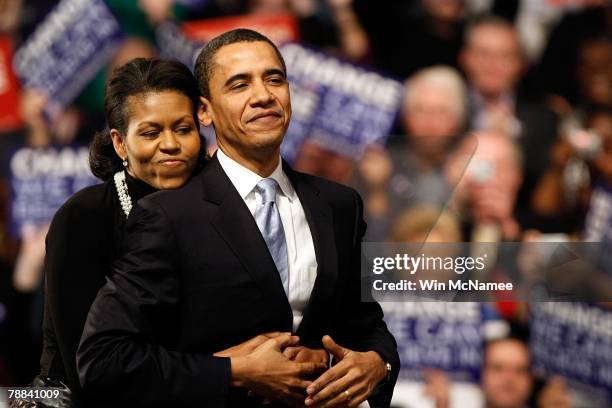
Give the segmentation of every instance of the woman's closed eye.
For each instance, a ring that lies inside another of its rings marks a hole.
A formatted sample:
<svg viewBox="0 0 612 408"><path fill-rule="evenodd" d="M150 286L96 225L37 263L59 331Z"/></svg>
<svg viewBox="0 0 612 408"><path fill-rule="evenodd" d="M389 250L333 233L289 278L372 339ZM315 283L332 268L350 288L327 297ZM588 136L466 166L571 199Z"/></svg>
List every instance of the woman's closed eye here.
<svg viewBox="0 0 612 408"><path fill-rule="evenodd" d="M150 129L152 130L141 131L139 134L142 136L150 138L155 137L158 135L159 135L160 131L159 129Z"/></svg>
<svg viewBox="0 0 612 408"><path fill-rule="evenodd" d="M181 134L187 134L191 133L194 129L193 126L189 126L186 125L182 126L181 126L176 129L176 133Z"/></svg>

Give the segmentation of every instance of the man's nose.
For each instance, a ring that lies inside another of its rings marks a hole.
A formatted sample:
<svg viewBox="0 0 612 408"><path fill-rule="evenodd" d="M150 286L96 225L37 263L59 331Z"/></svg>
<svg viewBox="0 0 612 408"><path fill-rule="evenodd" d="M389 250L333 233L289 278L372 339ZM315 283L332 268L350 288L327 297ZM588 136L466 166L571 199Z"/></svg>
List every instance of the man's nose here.
<svg viewBox="0 0 612 408"><path fill-rule="evenodd" d="M251 105L267 105L273 101L273 95L263 81L254 82L251 100Z"/></svg>

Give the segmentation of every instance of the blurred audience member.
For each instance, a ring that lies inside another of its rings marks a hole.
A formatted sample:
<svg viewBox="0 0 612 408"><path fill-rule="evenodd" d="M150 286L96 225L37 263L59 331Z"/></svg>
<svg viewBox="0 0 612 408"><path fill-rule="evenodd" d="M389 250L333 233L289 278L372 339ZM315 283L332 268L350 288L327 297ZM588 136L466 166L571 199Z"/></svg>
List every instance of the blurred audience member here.
<svg viewBox="0 0 612 408"><path fill-rule="evenodd" d="M572 403L569 391L563 379L559 377L553 377L548 382L544 388L541 391L537 397L536 404L537 408L572 408Z"/></svg>
<svg viewBox="0 0 612 408"><path fill-rule="evenodd" d="M533 382L530 365L530 352L526 344L519 340L510 338L491 341L485 348L483 366L481 376L481 385L486 408L522 408L526 406L530 397Z"/></svg>
<svg viewBox="0 0 612 408"><path fill-rule="evenodd" d="M149 23L152 25L155 25L163 22L173 17L173 12L172 7L176 0L138 0L138 5L141 10L147 15Z"/></svg>
<svg viewBox="0 0 612 408"><path fill-rule="evenodd" d="M579 95L579 104L586 105L595 104L599 104L612 106L612 41L610 37L598 37L587 40L581 44L578 53L578 63L576 71L576 76Z"/></svg>
<svg viewBox="0 0 612 408"><path fill-rule="evenodd" d="M346 184L353 170L353 160L350 158L330 150L313 140L306 140L302 145L294 163L294 169L337 182Z"/></svg>
<svg viewBox="0 0 612 408"><path fill-rule="evenodd" d="M368 224L365 241L384 241L388 236L391 219L391 200L389 192L389 182L393 169L393 164L390 156L388 152L383 146L376 145L372 145L367 148L357 166L357 174L353 183L362 196L364 203L364 212L366 221Z"/></svg>
<svg viewBox="0 0 612 408"><path fill-rule="evenodd" d="M18 28L20 21L23 8L22 4L23 0L0 0L0 33L12 32Z"/></svg>
<svg viewBox="0 0 612 408"><path fill-rule="evenodd" d="M337 30L338 40L341 52L346 57L358 61L364 59L369 50L369 42L368 37L355 12L353 6L353 0L327 0ZM304 2L306 0L293 0L294 3Z"/></svg>
<svg viewBox="0 0 612 408"><path fill-rule="evenodd" d="M406 141L389 145L389 153L382 150L370 151L363 157L359 167L360 189L364 195L366 212L371 224L378 223L376 229L381 234L375 237L372 232L367 235L373 239L384 239L389 234L382 225L387 224L403 210L417 204L426 203L442 208L449 199L451 190L443 174L443 167L453 144L462 132L466 118L465 87L459 74L451 67L437 66L422 70L413 75L407 83L400 119L406 134Z"/></svg>
<svg viewBox="0 0 612 408"><path fill-rule="evenodd" d="M555 217L563 222L560 230L572 233L581 231L583 227L582 223L587 209L592 188L596 185L605 185L612 186L612 108L604 106L590 108L586 115L583 129L577 123L570 126L565 130L563 137L558 140L552 149L550 166L544 173L535 190L532 199L532 207L539 215L547 217Z"/></svg>
<svg viewBox="0 0 612 408"><path fill-rule="evenodd" d="M390 237L390 241L395 242L412 242L416 243L429 242L451 243L461 241L461 232L459 222L450 212L441 210L435 207L421 205L406 210L393 220L393 226Z"/></svg>
<svg viewBox="0 0 612 408"><path fill-rule="evenodd" d="M450 392L451 384L447 375L443 371L435 369L424 370L425 389L423 393L430 399L435 402L435 408L450 408Z"/></svg>
<svg viewBox="0 0 612 408"><path fill-rule="evenodd" d="M0 279L0 296L5 307L6 321L6 335L0 340L10 352L4 356L7 364L12 385L23 384L33 376L38 365L37 356L40 350L42 311L42 269L48 223L24 224L20 231L15 231L11 221L12 204L13 194L11 190L15 175L10 165L14 153L23 149L43 149L53 146L69 145L78 140L82 142L89 133L88 122L76 108L70 107L50 120L42 113L48 98L36 90L24 88L20 96L20 113L23 120L23 128L3 134L0 140L0 158L4 164L0 172L0 275L8 269L7 279ZM25 190L36 191L42 187L34 181ZM50 163L28 162L32 167L49 165Z"/></svg>
<svg viewBox="0 0 612 408"><path fill-rule="evenodd" d="M107 71L110 72L116 67L122 65L135 58L151 58L155 57L156 53L154 46L147 41L139 37L134 36L132 37L127 37L123 42L118 50L110 62Z"/></svg>
<svg viewBox="0 0 612 408"><path fill-rule="evenodd" d="M551 31L546 48L537 71L538 84L545 88L547 92L560 96L572 105L577 105L579 97L575 74L579 58L579 47L589 38L612 35L612 2L605 0L584 0L576 3L582 3L580 8L576 7L568 12Z"/></svg>
<svg viewBox="0 0 612 408"><path fill-rule="evenodd" d="M539 220L530 215L529 198L540 176L547 167L549 151L556 138L557 132L557 116L541 102L516 91L525 65L516 31L509 23L499 17L483 17L468 27L465 37L465 43L461 56L461 62L471 88L471 128L478 130L495 130L500 131L517 140L524 158L523 174L524 180L518 199L517 215L524 226L539 227Z"/></svg>
<svg viewBox="0 0 612 408"><path fill-rule="evenodd" d="M474 151L474 138L470 137L463 140L446 167L446 177L451 180L460 180L453 194L453 205L460 213L466 229L464 238L469 241L484 242L494 242L502 240L516 240L522 231L514 213L518 192L522 182L521 168L522 164L522 153L513 139L498 131L482 131L473 135L477 140L477 146Z"/></svg>
<svg viewBox="0 0 612 408"><path fill-rule="evenodd" d="M481 376L482 408L524 408L530 406L541 408L571 408L571 400L568 390L563 380L557 377L551 378L540 391L534 394L534 387L535 383L531 368L531 353L526 343L521 339L509 337L489 341L485 346ZM437 370L425 370L425 394L432 400L434 408L454 408L450 396L453 384L444 372Z"/></svg>
<svg viewBox="0 0 612 408"><path fill-rule="evenodd" d="M367 36L361 25L352 7L353 0L235 0L237 1L217 2L222 15L250 14L259 15L280 15L285 14L292 15L297 19L301 41L309 45L355 60L360 60L366 56L369 47Z"/></svg>
<svg viewBox="0 0 612 408"><path fill-rule="evenodd" d="M452 142L461 132L465 124L466 114L466 93L464 83L457 71L449 67L436 66L421 70L411 77L407 84L401 115L401 121L408 139L409 150L407 156L411 157L414 165L424 172L440 166L444 162Z"/></svg>
<svg viewBox="0 0 612 408"><path fill-rule="evenodd" d="M423 0L411 2L403 2L392 0L373 1L367 0L355 0L355 9L370 39L375 62L377 67L399 78L407 78L419 69L438 64L457 66L457 57L462 41L464 18L464 0Z"/></svg>
<svg viewBox="0 0 612 408"><path fill-rule="evenodd" d="M599 264L609 272L612 264L612 110L597 114L591 121L591 125L602 138L602 150L592 161L592 166L600 176L592 184L591 193L585 220L585 225L582 237L585 242L601 242Z"/></svg>
<svg viewBox="0 0 612 408"><path fill-rule="evenodd" d="M5 143L7 143L6 149L8 153L20 145L36 148L43 148L51 146L71 145L76 139L82 126L82 119L79 111L73 107L66 108L50 121L45 117L43 112L48 99L42 93L32 89L25 89L21 97L21 115L26 127L25 132L16 139L9 138ZM21 292L33 292L39 288L42 278L42 269L45 250L45 239L49 224L45 223L40 225L29 225L21 231L21 245L16 259L13 280L15 288ZM9 177L6 173L3 177Z"/></svg>

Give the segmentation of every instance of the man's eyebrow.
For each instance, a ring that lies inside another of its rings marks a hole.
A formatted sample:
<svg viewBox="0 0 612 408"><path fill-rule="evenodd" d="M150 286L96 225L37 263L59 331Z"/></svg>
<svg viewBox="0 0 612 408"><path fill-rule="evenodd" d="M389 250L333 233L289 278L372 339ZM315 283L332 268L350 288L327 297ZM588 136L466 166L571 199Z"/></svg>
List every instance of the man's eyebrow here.
<svg viewBox="0 0 612 408"><path fill-rule="evenodd" d="M276 68L269 68L271 69L267 69L264 73L265 76L278 75L279 75L286 79L286 75L284 71L280 69Z"/></svg>
<svg viewBox="0 0 612 408"><path fill-rule="evenodd" d="M233 75L225 81L224 86L227 87L232 83L239 80L246 80L251 78L251 74L245 73L239 73L234 75ZM284 71L278 68L270 68L264 71L264 76L266 77L274 75L278 75L286 79L286 75Z"/></svg>

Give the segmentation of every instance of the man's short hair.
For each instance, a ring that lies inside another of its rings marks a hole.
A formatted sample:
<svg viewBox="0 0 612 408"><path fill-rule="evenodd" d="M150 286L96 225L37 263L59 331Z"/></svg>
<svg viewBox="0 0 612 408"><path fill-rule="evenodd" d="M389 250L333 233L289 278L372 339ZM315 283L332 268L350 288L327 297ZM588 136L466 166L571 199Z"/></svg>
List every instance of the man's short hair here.
<svg viewBox="0 0 612 408"><path fill-rule="evenodd" d="M510 335L503 337L490 340L485 342L484 348L484 352L482 362L483 368L488 362L488 351L494 346L500 344L508 343L512 343L518 345L523 348L527 357L529 362L529 366L531 367L532 361L531 351L527 342L525 339L518 335L510 334Z"/></svg>
<svg viewBox="0 0 612 408"><path fill-rule="evenodd" d="M407 80L404 97L404 107L411 108L415 102L415 94L414 90L420 87L431 88L445 92L449 95L458 122L462 128L467 120L467 92L465 84L461 76L458 71L451 67L442 65L438 65L421 69L414 74Z"/></svg>
<svg viewBox="0 0 612 408"><path fill-rule="evenodd" d="M282 66L283 71L286 76L286 67L285 62L280 52L275 44L270 39L254 30L241 28L228 31L214 38L203 47L196 60L194 73L198 83L200 94L205 98L210 100L211 96L210 94L209 81L212 75L214 64L214 57L217 51L223 47L231 44L245 42L256 42L260 41L268 43L274 50Z"/></svg>
<svg viewBox="0 0 612 408"><path fill-rule="evenodd" d="M524 57L525 51L517 31L513 24L505 18L492 14L484 14L474 18L469 21L464 30L464 34L463 47L465 48L470 46L475 31L480 28L486 26L499 28L513 33L516 39L518 50L521 56Z"/></svg>

